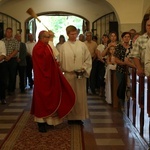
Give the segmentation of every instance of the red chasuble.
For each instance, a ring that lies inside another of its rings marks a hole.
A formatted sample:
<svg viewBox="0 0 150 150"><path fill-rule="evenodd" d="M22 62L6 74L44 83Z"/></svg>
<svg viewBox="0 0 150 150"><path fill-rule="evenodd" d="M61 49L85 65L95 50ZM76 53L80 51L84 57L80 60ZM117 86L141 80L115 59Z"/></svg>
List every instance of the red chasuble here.
<svg viewBox="0 0 150 150"><path fill-rule="evenodd" d="M33 97L31 110L31 114L39 118L44 118L50 116L51 116L55 113L57 113L59 118L62 118L66 116L71 110L75 103L75 95L70 85L65 78L62 73L57 63L54 58L52 50L49 45L44 44L40 41L38 41L33 50L32 57L33 62L34 82Z"/></svg>

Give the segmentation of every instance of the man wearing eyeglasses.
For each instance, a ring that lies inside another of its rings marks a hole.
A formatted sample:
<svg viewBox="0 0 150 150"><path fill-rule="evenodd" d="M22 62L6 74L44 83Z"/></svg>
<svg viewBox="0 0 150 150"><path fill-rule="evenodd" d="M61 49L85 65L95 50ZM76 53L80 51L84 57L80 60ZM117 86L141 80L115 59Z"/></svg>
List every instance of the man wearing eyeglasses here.
<svg viewBox="0 0 150 150"><path fill-rule="evenodd" d="M34 116L34 121L37 122L39 128L39 132L45 132L47 131L46 126L49 125L51 127L59 124L62 123L63 119L71 110L75 103L75 95L70 85L65 78L62 73L57 62L53 53L52 49L48 43L49 41L50 36L49 32L45 31L41 31L39 34L39 39L36 45L34 46L32 54L33 67L34 77L33 99L32 103L31 112Z"/></svg>

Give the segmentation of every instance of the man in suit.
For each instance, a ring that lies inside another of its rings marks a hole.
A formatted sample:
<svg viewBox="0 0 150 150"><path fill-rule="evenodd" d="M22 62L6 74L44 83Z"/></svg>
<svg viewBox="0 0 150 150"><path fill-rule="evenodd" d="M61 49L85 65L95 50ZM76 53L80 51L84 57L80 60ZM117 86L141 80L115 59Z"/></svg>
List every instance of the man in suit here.
<svg viewBox="0 0 150 150"><path fill-rule="evenodd" d="M21 93L24 93L25 91L25 82L26 68L27 65L26 60L27 51L25 43L21 42L21 36L20 34L16 34L15 37L15 38L18 42L19 49L18 60L17 58L18 64L19 77L20 81L19 79L19 85Z"/></svg>

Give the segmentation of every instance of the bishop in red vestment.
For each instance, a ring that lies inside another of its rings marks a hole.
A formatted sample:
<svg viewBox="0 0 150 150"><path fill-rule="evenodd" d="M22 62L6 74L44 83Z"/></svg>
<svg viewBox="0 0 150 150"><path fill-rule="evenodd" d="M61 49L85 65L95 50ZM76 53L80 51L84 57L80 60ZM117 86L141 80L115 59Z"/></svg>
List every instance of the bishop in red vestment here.
<svg viewBox="0 0 150 150"><path fill-rule="evenodd" d="M32 56L33 63L34 81L33 98L32 103L31 112L34 116L34 120L38 123L40 133L41 132L46 132L46 128L45 125L46 123L50 125L56 125L62 122L62 120L72 109L75 103L75 95L70 85L65 78L59 68L59 66L55 59L53 55L53 52L51 48L48 44L49 39L50 37L49 32L45 31L41 31L39 34L39 40L33 49Z"/></svg>

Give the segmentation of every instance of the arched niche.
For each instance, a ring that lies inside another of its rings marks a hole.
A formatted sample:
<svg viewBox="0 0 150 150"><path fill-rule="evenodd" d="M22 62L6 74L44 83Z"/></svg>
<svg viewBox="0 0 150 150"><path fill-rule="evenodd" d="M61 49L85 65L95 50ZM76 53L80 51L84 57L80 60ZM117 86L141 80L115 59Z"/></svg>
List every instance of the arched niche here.
<svg viewBox="0 0 150 150"><path fill-rule="evenodd" d="M103 34L108 34L113 31L117 33L117 36L119 36L118 33L118 22L116 16L114 12L110 12L112 13L109 13L99 18L92 23L92 29L93 35L97 36L99 42Z"/></svg>
<svg viewBox="0 0 150 150"><path fill-rule="evenodd" d="M13 33L16 34L17 33L21 33L22 32L21 27L21 22L20 22L16 19L8 15L1 12L0 13L0 38L1 40L4 36L4 31L7 27L11 27L13 29Z"/></svg>

